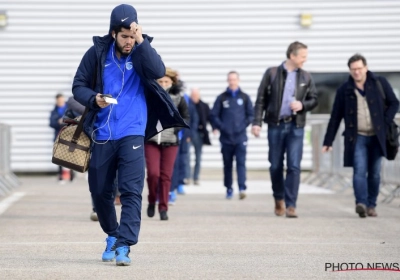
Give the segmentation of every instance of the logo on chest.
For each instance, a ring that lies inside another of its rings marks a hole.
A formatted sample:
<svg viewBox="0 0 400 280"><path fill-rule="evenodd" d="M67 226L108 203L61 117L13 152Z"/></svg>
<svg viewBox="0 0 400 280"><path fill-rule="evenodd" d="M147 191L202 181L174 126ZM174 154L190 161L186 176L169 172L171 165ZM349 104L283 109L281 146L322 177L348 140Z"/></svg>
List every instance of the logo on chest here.
<svg viewBox="0 0 400 280"><path fill-rule="evenodd" d="M230 107L229 102L229 100L226 100L222 102L223 108L229 108Z"/></svg>
<svg viewBox="0 0 400 280"><path fill-rule="evenodd" d="M126 68L127 70L131 70L133 67L133 66L132 62L128 62L127 64L126 62Z"/></svg>

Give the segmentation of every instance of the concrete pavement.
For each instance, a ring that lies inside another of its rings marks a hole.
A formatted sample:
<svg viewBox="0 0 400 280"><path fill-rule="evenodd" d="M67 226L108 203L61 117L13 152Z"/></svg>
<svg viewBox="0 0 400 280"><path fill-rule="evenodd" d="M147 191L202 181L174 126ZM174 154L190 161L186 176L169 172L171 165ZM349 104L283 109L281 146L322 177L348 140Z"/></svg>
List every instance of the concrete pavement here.
<svg viewBox="0 0 400 280"><path fill-rule="evenodd" d="M89 220L91 208L87 183L82 177L72 184L58 185L53 177L21 177L22 186L15 190L14 194L6 198L0 198L0 237L0 279L400 279L400 271L374 270L337 272L325 271L325 267L332 263L336 265L346 263L360 263L366 268L368 264L384 263L391 264L400 264L400 225L399 198L388 205L380 204L377 210L380 217L361 219L354 213L354 203L351 189L339 194L312 186L302 186L298 202L298 220L274 216L270 185L266 172L250 172L248 176L248 197L240 202L237 197L229 201L224 198L224 190L219 172L203 170L202 186L188 186L186 195L178 196L177 204L169 208L170 221L160 221L158 215L151 219L143 211L142 224L139 244L131 248L132 265L128 267L116 267L114 263L101 263L101 254L105 247L105 236L97 223ZM143 210L147 206L145 188Z"/></svg>

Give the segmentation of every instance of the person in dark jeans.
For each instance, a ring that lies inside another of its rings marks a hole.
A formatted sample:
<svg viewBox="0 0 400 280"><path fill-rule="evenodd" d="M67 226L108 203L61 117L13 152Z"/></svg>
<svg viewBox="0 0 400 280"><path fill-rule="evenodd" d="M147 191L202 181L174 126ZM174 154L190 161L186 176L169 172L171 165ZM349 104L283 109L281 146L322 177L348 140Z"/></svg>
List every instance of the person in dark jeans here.
<svg viewBox="0 0 400 280"><path fill-rule="evenodd" d="M322 152L327 152L332 150L332 144L340 124L343 118L345 123L344 140L345 145L344 150L344 166L348 166L353 167L353 185L356 205L355 211L361 219L367 216L373 217L377 217L376 207L377 199L379 192L380 180L381 162L382 156L386 156L386 127L392 122L399 107L399 102L396 97L391 86L385 78L377 76L368 70L367 63L365 57L359 54L355 54L349 59L348 64L350 75L348 81L343 84L337 91L323 145Z"/></svg>
<svg viewBox="0 0 400 280"><path fill-rule="evenodd" d="M230 71L227 76L228 88L221 94L217 98L211 111L211 117L212 125L215 134L220 130L220 135L221 151L223 159L224 171L224 185L226 188L226 199L233 199L233 190L232 186L233 182L232 173L234 158L236 161L239 192L239 198L243 200L246 196L246 168L247 138L246 128L252 123L253 117L253 113L252 104L249 95L243 92L239 86L239 74L235 71Z"/></svg>
<svg viewBox="0 0 400 280"><path fill-rule="evenodd" d="M262 122L263 121L268 124L268 138L269 152L268 156L270 164L270 175L272 183L273 195L275 202L275 215L282 216L286 213L286 217L291 218L297 218L296 207L300 182L300 167L303 151L304 128L306 120L306 114L311 110L317 106L317 92L313 81L309 73L303 70L302 67L307 58L307 46L297 41L290 44L286 53L286 59L282 64L277 67L268 68L263 77L258 90L257 98L254 109L255 115L252 128L252 133L259 138ZM286 178L284 180L284 165L285 152L286 154L287 167Z"/></svg>
<svg viewBox="0 0 400 280"><path fill-rule="evenodd" d="M191 90L190 103L192 104L189 108L194 106L193 112L191 115L190 127L191 127L190 131L191 135L190 139L195 151L195 164L193 172L193 179L194 185L199 185L199 177L201 168L201 164L202 150L203 145L211 145L207 128L207 125L210 120L210 109L208 105L201 100L200 95L200 91L198 88L194 88Z"/></svg>
<svg viewBox="0 0 400 280"><path fill-rule="evenodd" d="M190 148L190 129L185 128L178 132L179 146L175 161L171 182L171 186L169 196L169 205L174 205L177 198L177 194L184 195L185 193L184 184L185 186L185 178L187 178L187 169L188 165L190 166L189 158ZM190 99L187 94L183 94L183 97L188 107L188 109L190 120L192 119L193 109L193 104L190 103ZM178 80L178 86L181 86L183 83Z"/></svg>

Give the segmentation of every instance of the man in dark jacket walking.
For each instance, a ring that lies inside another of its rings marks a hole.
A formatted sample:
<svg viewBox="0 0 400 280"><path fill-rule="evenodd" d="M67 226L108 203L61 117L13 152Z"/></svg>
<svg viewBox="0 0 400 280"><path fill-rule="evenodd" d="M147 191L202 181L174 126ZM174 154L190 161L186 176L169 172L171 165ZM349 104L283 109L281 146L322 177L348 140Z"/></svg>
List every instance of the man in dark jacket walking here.
<svg viewBox="0 0 400 280"><path fill-rule="evenodd" d="M111 261L116 259L116 265L130 265L130 246L137 244L141 221L142 193L144 182L144 141L166 128L175 127L187 127L167 93L154 80L164 76L166 69L159 55L150 45L152 38L142 33L142 28L138 23L136 10L132 6L123 4L114 8L111 14L109 33L103 37L93 37L94 45L85 53L75 75L72 91L76 100L90 109L84 121L84 131L93 141L89 166L89 186L102 229L108 235L106 248L102 256L102 261ZM118 225L113 198L113 182L117 171L122 210L120 223ZM111 95L118 104L108 104L102 94Z"/></svg>
<svg viewBox="0 0 400 280"><path fill-rule="evenodd" d="M190 102L191 107L191 112L190 127L191 125L190 136L191 142L193 145L195 152L195 164L193 173L193 177L194 185L199 185L199 178L201 167L201 163L202 149L203 145L211 145L207 128L207 125L210 119L210 109L208 105L201 100L200 95L200 90L197 88L193 88L191 91Z"/></svg>
<svg viewBox="0 0 400 280"><path fill-rule="evenodd" d="M343 84L337 91L325 137L322 152L327 152L332 150L332 144L342 119L344 119L345 124L344 139L344 166L353 166L353 184L356 206L355 210L362 219L367 216L376 217L377 215L375 208L377 199L379 193L381 161L382 156L386 156L386 128L392 122L399 107L399 103L390 85L384 77L378 77L368 70L366 59L361 54L355 54L349 59L348 64L350 75L348 81Z"/></svg>
<svg viewBox="0 0 400 280"><path fill-rule="evenodd" d="M306 119L306 113L314 108L317 104L317 94L315 86L309 73L303 70L302 67L307 58L307 46L297 41L290 44L287 50L286 55L287 59L280 66L276 67L268 68L263 77L258 90L257 98L254 109L255 113L255 117L253 122L252 133L257 137L259 137L264 114L264 122L268 124L268 134L270 173L272 184L273 194L275 201L275 214L278 216L284 216L286 209L286 217L291 218L297 218L296 208L296 204L300 182L300 165L302 157L303 149L304 128ZM285 152L287 160L287 172L286 178L284 181L283 168L283 162Z"/></svg>
<svg viewBox="0 0 400 280"><path fill-rule="evenodd" d="M54 130L54 142L64 124L63 123L63 116L67 108L64 95L61 93L57 93L56 97L56 103L54 108L51 112L50 117L50 124L49 124ZM68 171L60 166L58 166L58 181L60 184L64 184L65 182L64 178L63 173L67 174L69 173L70 178L69 178L72 183L73 179L73 170Z"/></svg>
<svg viewBox="0 0 400 280"><path fill-rule="evenodd" d="M51 111L50 116L50 121L49 125L54 129L54 140L55 140L63 125L63 116L67 108L64 95L62 93L58 93L55 98L56 100L55 106L53 110Z"/></svg>
<svg viewBox="0 0 400 280"><path fill-rule="evenodd" d="M245 164L246 160L247 136L246 129L253 120L253 115L252 104L249 96L240 89L239 84L239 74L235 71L228 72L228 87L225 92L219 95L214 103L211 113L211 121L215 134L218 129L220 132L221 152L223 156L224 174L224 185L227 189L226 198L230 200L233 196L232 181L232 167L234 156L236 161L239 190L239 198L243 200L246 196L246 168Z"/></svg>

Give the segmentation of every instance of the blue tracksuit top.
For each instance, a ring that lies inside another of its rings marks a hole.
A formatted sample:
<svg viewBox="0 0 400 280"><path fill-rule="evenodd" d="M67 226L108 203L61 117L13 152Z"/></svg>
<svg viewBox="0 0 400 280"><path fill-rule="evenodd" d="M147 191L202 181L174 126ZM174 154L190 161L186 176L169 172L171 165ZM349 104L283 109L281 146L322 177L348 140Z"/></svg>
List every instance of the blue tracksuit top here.
<svg viewBox="0 0 400 280"><path fill-rule="evenodd" d="M108 50L104 66L103 80L104 88L104 94L110 94L117 99L118 104L113 104L100 110L98 114L94 125L96 140L117 140L130 135L137 135L144 136L147 122L147 110L146 99L144 93L144 87L139 76L136 72L131 60L132 53L129 56L118 59L115 52L115 42ZM132 52L134 52L142 45L138 45Z"/></svg>
<svg viewBox="0 0 400 280"><path fill-rule="evenodd" d="M220 143L234 145L248 141L247 140L246 128L253 122L253 112L252 103L249 96L240 90L233 92L228 89L223 93L218 96L211 111L211 122L214 129L220 130Z"/></svg>

